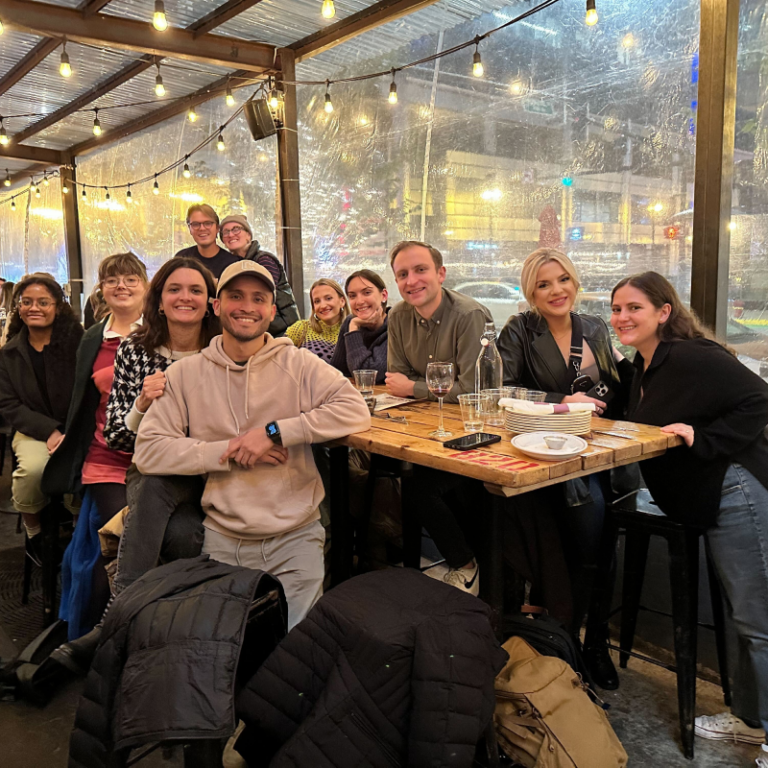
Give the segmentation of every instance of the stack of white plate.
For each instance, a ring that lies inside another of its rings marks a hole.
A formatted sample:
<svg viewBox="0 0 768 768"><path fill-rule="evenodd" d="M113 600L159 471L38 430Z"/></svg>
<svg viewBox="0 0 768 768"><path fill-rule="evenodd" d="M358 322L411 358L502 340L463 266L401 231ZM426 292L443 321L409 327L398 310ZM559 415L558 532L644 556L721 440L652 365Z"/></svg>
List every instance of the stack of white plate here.
<svg viewBox="0 0 768 768"><path fill-rule="evenodd" d="M526 433L542 431L553 432L560 432L575 435L588 434L591 430L591 420L592 412L588 411L559 414L545 414L535 415L515 412L507 407L506 412L506 430L517 433Z"/></svg>

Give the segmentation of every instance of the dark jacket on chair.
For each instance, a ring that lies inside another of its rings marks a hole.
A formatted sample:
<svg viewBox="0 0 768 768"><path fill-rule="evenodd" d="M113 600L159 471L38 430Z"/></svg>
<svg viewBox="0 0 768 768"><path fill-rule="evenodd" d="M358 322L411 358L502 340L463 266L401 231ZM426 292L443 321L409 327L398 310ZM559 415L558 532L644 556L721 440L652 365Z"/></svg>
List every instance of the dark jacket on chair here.
<svg viewBox="0 0 768 768"><path fill-rule="evenodd" d="M75 357L77 348L83 334L80 325L72 325L61 338L54 332L50 343L43 348L48 399L46 403L35 376L28 350L28 330L25 325L0 351L0 413L13 429L33 439L45 442L56 429L64 430L69 402L75 378Z"/></svg>
<svg viewBox="0 0 768 768"><path fill-rule="evenodd" d="M505 386L517 386L547 392L547 402L560 403L565 395L571 394L567 376L567 366L545 319L541 316L529 311L510 317L499 336L498 346L503 362L503 382ZM611 338L606 323L599 316L579 315L582 325L583 338L592 351L602 380L611 387L616 396L609 405L606 414L606 418L620 418L625 408L634 373L633 365L626 359L617 365L614 359Z"/></svg>
<svg viewBox="0 0 768 768"><path fill-rule="evenodd" d="M70 742L69 768L102 768L112 764L112 752L157 741L227 738L236 730L234 695L240 655L249 666L257 666L283 635L287 610L279 581L265 572L225 564L203 557L174 562L152 570L126 590L112 604L106 618L99 647L85 683ZM243 644L250 603L274 589L278 590L284 615L277 638L265 630L266 651L262 643Z"/></svg>
<svg viewBox="0 0 768 768"><path fill-rule="evenodd" d="M236 746L251 767L281 768L395 766L468 768L472 764L476 746L494 711L494 678L505 662L506 654L497 643L488 619L489 609L480 600L410 569L390 569L352 578L323 596L304 621L291 631L238 696L238 715L247 725Z"/></svg>
<svg viewBox="0 0 768 768"><path fill-rule="evenodd" d="M105 319L89 329L83 336L78 349L74 386L69 406L64 439L47 464L43 474L42 487L45 493L53 495L78 492L82 489L81 479L82 467L94 437L96 426L96 413L100 400L100 394L92 379L94 363L99 352L103 339Z"/></svg>

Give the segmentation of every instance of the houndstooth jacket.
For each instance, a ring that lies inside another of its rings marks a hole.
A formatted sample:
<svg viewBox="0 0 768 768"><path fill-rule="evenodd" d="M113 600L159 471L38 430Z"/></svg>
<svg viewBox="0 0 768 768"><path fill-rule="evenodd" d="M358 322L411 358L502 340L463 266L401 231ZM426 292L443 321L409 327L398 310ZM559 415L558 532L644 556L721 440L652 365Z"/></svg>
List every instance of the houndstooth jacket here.
<svg viewBox="0 0 768 768"><path fill-rule="evenodd" d="M165 371L173 361L156 351L153 355L147 353L143 346L129 337L122 342L117 352L115 360L113 384L107 406L106 421L104 435L108 448L133 453L137 434L128 427L126 420L141 392L144 378L158 371Z"/></svg>

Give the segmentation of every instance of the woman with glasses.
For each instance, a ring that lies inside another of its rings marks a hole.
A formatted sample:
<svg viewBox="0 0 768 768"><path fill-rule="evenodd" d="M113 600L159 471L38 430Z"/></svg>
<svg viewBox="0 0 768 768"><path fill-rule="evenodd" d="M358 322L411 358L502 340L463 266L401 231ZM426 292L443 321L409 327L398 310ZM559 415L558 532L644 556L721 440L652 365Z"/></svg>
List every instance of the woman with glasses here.
<svg viewBox="0 0 768 768"><path fill-rule="evenodd" d="M131 452L110 449L104 437L108 402L113 382L115 357L122 340L141 327L143 305L148 283L145 265L132 252L107 256L99 265L99 284L110 313L106 319L89 329L83 337L78 353L75 384L67 419L66 439L46 469L43 485L50 493L83 492L83 501L80 519L72 543L65 554L64 573L69 575L71 586L62 594L61 617L69 621L69 638L74 639L91 629L100 617L109 597L109 588L104 560L99 550L97 531L126 505L125 477L131 462Z"/></svg>
<svg viewBox="0 0 768 768"><path fill-rule="evenodd" d="M262 251L258 240L253 240L253 232L247 218L241 214L234 214L225 218L221 223L221 241L236 256L258 263L267 270L275 282L275 304L277 308L274 319L269 326L269 331L272 336L284 336L287 329L299 319L299 309L293 296L293 291L281 263L269 251Z"/></svg>
<svg viewBox="0 0 768 768"><path fill-rule="evenodd" d="M310 320L300 320L288 328L286 334L297 347L304 348L328 362L332 359L343 321L351 313L343 290L337 282L328 278L321 278L313 283L309 293L313 312Z"/></svg>
<svg viewBox="0 0 768 768"><path fill-rule="evenodd" d="M197 245L180 250L176 253L175 257L184 257L196 259L209 269L217 280L226 267L241 260L236 256L218 246L217 238L219 233L219 218L217 212L208 204L196 204L189 207L186 218L186 222L191 235Z"/></svg>
<svg viewBox="0 0 768 768"><path fill-rule="evenodd" d="M61 286L49 275L39 273L26 276L18 285L16 306L8 322L8 341L0 352L0 413L14 431L13 448L17 463L12 480L12 498L14 509L21 513L33 555L39 555L40 512L50 503L50 498L42 491L41 482L43 471L51 455L63 440L68 407L74 383L76 354L83 332L70 306L65 301Z"/></svg>

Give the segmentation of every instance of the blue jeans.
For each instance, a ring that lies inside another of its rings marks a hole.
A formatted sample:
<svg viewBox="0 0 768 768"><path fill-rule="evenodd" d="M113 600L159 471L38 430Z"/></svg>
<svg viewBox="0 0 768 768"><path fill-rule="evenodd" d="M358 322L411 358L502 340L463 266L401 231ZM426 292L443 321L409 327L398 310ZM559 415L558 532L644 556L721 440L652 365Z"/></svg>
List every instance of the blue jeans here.
<svg viewBox="0 0 768 768"><path fill-rule="evenodd" d="M727 471L722 489L720 511L715 524L706 532L716 570L723 589L727 612L739 639L738 668L733 671L733 714L749 720L758 720L768 732L768 491L752 474L739 464L732 464Z"/></svg>

